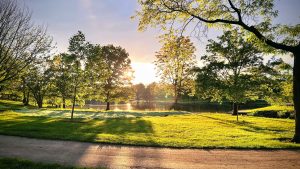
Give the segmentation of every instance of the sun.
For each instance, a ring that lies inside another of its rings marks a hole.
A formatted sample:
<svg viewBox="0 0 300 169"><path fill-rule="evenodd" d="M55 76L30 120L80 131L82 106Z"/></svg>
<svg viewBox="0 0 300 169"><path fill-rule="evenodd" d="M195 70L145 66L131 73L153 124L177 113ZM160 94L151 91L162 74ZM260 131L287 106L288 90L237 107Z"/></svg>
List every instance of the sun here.
<svg viewBox="0 0 300 169"><path fill-rule="evenodd" d="M144 84L149 84L153 82L158 82L159 80L157 76L156 78L155 65L151 63L149 63L133 62L131 65L133 70L134 70L133 74L134 78L133 80L133 84L143 83Z"/></svg>

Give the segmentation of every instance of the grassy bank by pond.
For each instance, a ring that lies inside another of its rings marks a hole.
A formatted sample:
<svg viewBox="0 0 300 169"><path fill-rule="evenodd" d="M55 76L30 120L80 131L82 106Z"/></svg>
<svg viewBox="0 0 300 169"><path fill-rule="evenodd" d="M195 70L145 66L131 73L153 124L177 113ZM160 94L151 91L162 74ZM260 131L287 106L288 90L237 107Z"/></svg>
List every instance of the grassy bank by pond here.
<svg viewBox="0 0 300 169"><path fill-rule="evenodd" d="M0 134L13 135L49 139L56 139L108 143L138 145L176 147L211 148L252 148L256 149L263 148L300 148L300 144L294 144L289 142L293 135L294 125L294 120L286 119L275 119L247 116L241 117L239 122L236 122L235 117L227 114L215 114L211 113L195 114L189 114L162 116L153 116L149 115L141 117L130 117L94 119L88 118L81 118L75 119L73 123L68 119L64 118L40 116L29 116L11 111L7 111L0 114Z"/></svg>
<svg viewBox="0 0 300 169"><path fill-rule="evenodd" d="M37 138L81 141L120 144L171 147L200 148L243 148L247 149L274 148L300 148L300 145L289 142L293 135L294 131L294 120L290 119L281 119L246 116L241 116L239 122L236 121L236 117L229 114L211 113L191 113L183 111L110 111L107 112L92 110L76 110L74 116L75 118L73 122L70 121L70 110L54 109L36 109L32 107L23 107L17 102L2 101L0 104L2 110L0 113L0 134L21 136Z"/></svg>

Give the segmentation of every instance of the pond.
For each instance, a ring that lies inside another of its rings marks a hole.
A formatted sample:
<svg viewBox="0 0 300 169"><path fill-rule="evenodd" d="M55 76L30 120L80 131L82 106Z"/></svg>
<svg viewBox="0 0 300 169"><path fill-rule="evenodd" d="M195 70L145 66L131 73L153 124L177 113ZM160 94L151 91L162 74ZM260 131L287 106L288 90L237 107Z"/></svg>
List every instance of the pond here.
<svg viewBox="0 0 300 169"><path fill-rule="evenodd" d="M227 112L232 110L232 106L231 103L227 102L222 103L222 104L218 103L206 102L193 102L179 103L175 104L171 102L141 102L139 103L135 102L130 102L132 103L118 104L111 104L110 107L111 110L142 110L157 111L176 110L194 112ZM248 104L243 104L239 106L239 109L245 109L261 107L267 106L267 104L265 103L246 103ZM91 108L101 110L105 110L106 108L106 104L87 104L81 108Z"/></svg>

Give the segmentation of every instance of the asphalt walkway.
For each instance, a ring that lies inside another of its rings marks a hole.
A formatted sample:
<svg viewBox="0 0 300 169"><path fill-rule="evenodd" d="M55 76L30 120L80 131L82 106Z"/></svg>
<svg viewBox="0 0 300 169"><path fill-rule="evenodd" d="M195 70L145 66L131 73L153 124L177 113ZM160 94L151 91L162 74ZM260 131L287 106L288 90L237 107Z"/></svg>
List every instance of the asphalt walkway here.
<svg viewBox="0 0 300 169"><path fill-rule="evenodd" d="M69 141L47 140L10 136L6 136L0 135L0 157L16 157L38 162L51 163L56 163L66 165L93 167L101 166L102 167L121 169L126 168L166 168L189 169L221 169L226 168L235 169L278 169L293 169L300 168L300 150L222 150L218 149L214 150L190 149L180 149L162 148L144 147L109 145L93 143L88 143Z"/></svg>

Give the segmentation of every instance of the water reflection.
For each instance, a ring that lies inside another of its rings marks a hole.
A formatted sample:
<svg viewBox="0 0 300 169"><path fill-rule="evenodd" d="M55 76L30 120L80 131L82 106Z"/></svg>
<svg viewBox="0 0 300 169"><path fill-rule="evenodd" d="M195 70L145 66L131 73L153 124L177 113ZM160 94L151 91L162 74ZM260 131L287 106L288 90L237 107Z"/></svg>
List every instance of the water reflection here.
<svg viewBox="0 0 300 169"><path fill-rule="evenodd" d="M160 111L175 110L179 110L193 112L224 112L231 111L232 106L231 103L227 103L219 104L221 103L200 102L195 102L181 103L175 104L171 102L139 102L141 103L134 102L130 102L132 103L120 104L111 104L111 110L143 110ZM105 104L87 104L82 108L91 108L101 110L105 110L106 106ZM239 106L240 109L244 109L260 107L266 106L266 104L255 104L247 103L249 104L244 104Z"/></svg>

